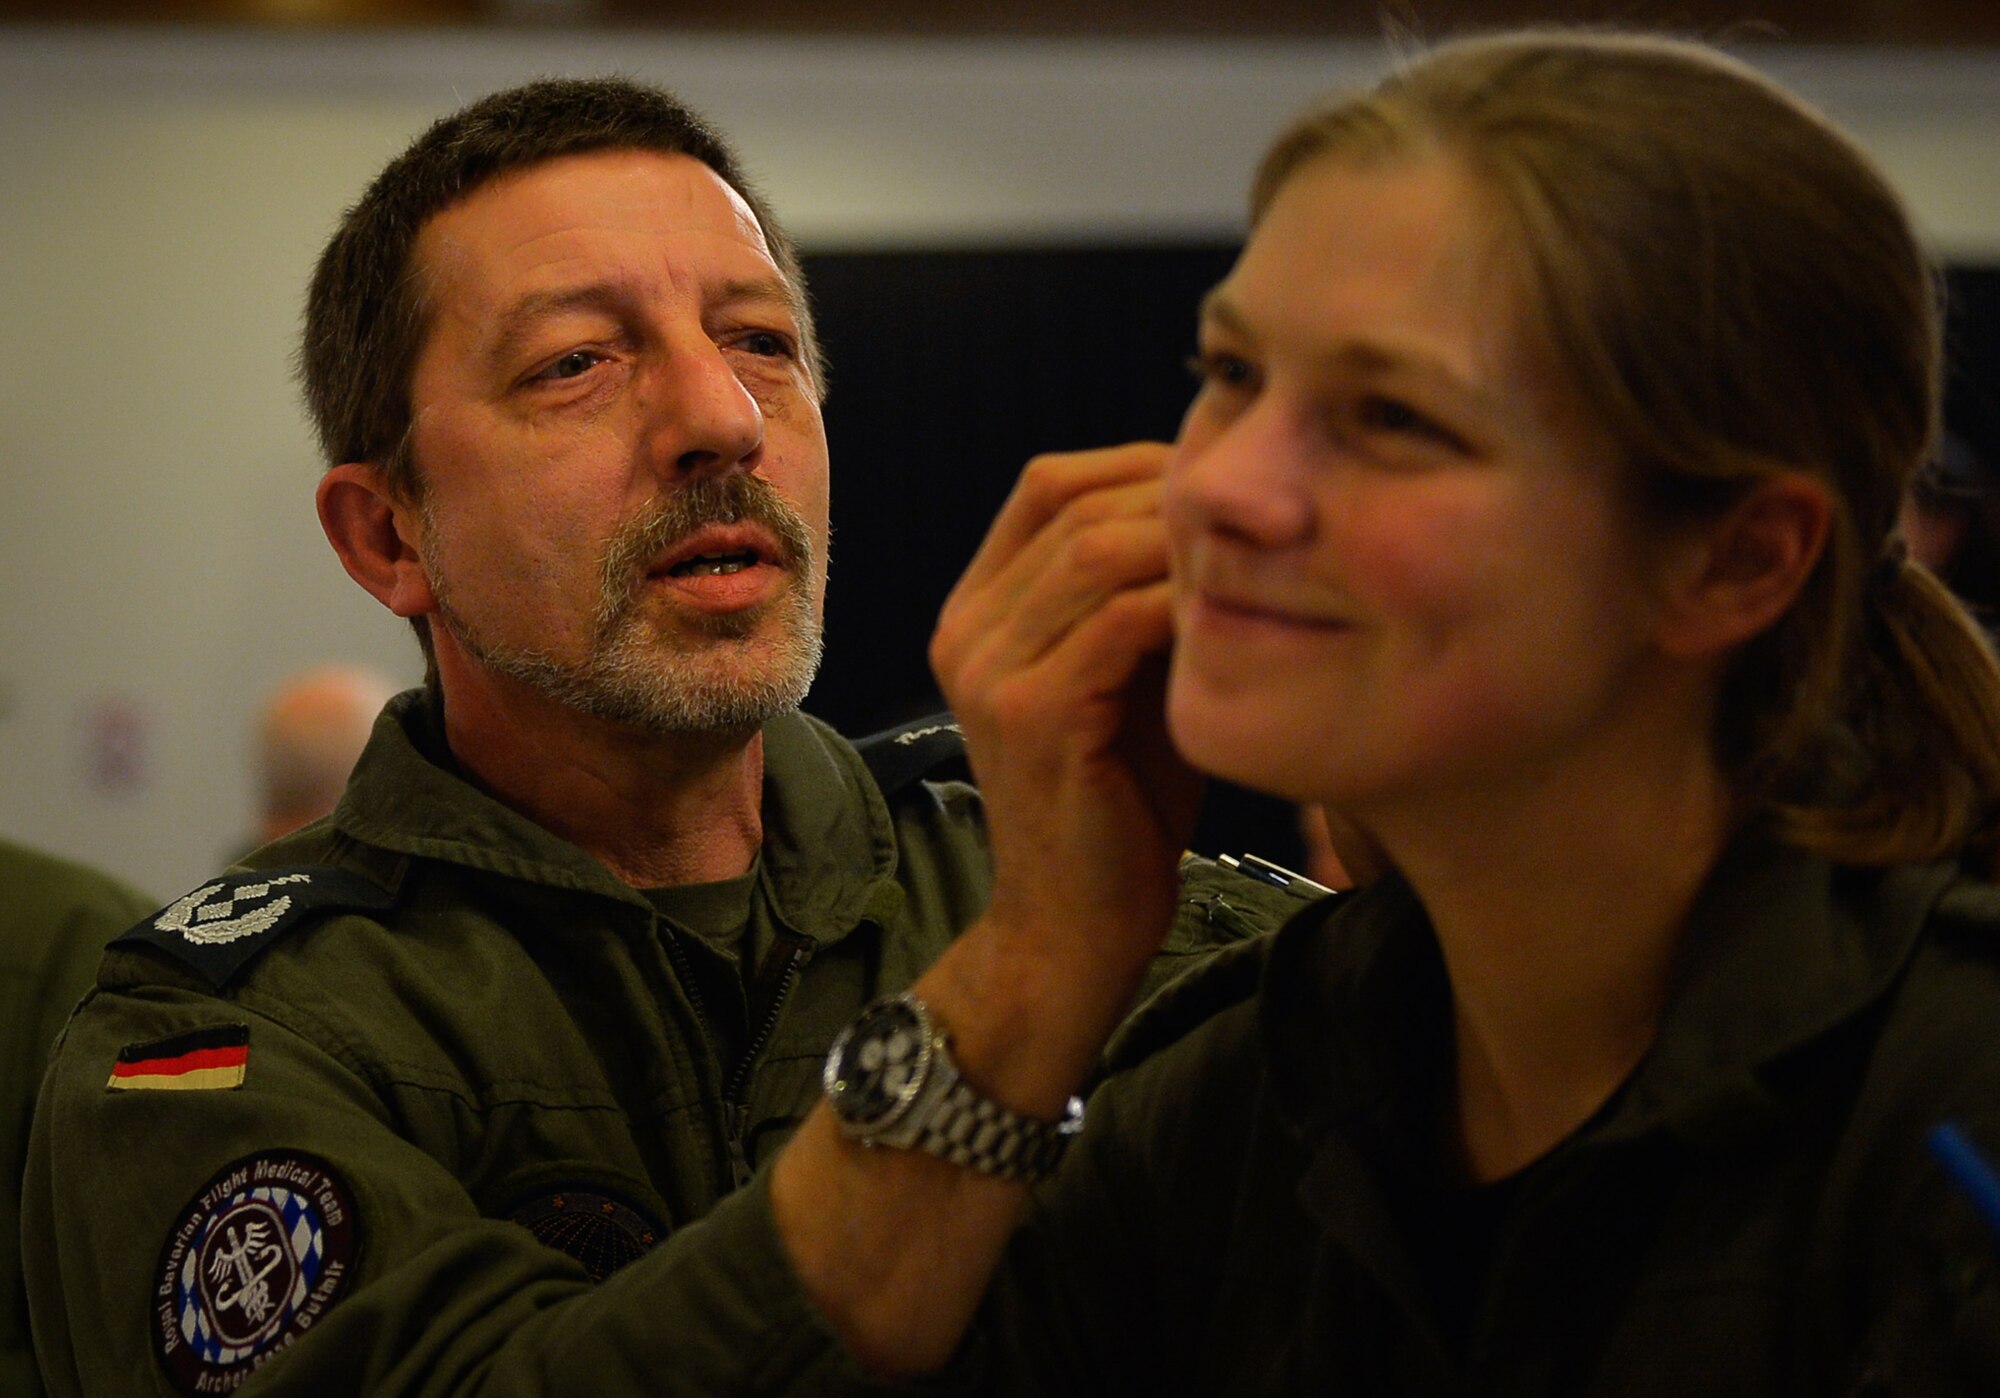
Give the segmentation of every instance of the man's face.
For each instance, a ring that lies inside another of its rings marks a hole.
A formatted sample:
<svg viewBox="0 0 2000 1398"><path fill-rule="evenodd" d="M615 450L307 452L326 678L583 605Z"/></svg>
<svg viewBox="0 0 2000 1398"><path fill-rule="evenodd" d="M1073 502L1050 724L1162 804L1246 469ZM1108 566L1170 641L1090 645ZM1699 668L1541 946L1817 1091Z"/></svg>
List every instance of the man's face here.
<svg viewBox="0 0 2000 1398"><path fill-rule="evenodd" d="M415 260L430 318L412 380L412 455L422 481L419 543L433 598L433 641L490 674L521 683L594 716L657 733L751 729L800 702L818 664L828 528L828 461L816 394L800 356L796 304L746 203L707 167L688 157L618 150L565 157L502 176L436 216L419 235Z"/></svg>

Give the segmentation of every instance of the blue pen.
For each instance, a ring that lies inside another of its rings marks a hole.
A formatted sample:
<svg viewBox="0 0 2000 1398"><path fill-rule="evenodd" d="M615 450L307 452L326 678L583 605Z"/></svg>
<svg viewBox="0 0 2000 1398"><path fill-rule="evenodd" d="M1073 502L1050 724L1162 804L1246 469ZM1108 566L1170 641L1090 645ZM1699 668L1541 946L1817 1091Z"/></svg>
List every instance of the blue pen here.
<svg viewBox="0 0 2000 1398"><path fill-rule="evenodd" d="M2000 1175L1956 1123L1946 1121L1933 1128L1927 1138L1928 1145L1942 1166L1996 1235L2000 1237Z"/></svg>

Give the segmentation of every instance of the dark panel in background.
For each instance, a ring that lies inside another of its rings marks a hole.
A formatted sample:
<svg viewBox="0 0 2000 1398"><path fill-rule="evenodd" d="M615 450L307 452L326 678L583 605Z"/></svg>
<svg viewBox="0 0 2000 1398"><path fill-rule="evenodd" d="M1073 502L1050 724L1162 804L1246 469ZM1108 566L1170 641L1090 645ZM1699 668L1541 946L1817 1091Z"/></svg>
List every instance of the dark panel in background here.
<svg viewBox="0 0 2000 1398"><path fill-rule="evenodd" d="M833 540L827 662L807 707L846 732L859 735L933 710L938 704L924 649L939 607L1026 460L1037 452L1172 435L1192 389L1183 364L1193 345L1194 305L1231 264L1233 246L826 254L805 260L832 372L827 424L833 460ZM1989 459L2000 455L2000 267L1955 268L1950 279L1951 423ZM1300 855L1288 810L1277 803L1224 787L1213 798L1195 843L1204 853L1254 851L1296 868Z"/></svg>
<svg viewBox="0 0 2000 1398"><path fill-rule="evenodd" d="M1952 267L1946 279L1947 318L1946 347L1948 370L1945 416L1948 425L1969 443L1985 462L2000 464L2000 265Z"/></svg>
<svg viewBox="0 0 2000 1398"><path fill-rule="evenodd" d="M1184 363L1193 346L1195 306L1234 260L1232 244L1186 247L827 254L805 259L831 371L827 426L834 467L832 573L827 616L827 661L807 707L848 733L866 733L939 706L924 652L938 610L1027 459L1040 452L1172 436L1192 391ZM1211 796L1194 843L1204 853L1252 851L1296 868L1302 857L1286 806L1220 785Z"/></svg>
<svg viewBox="0 0 2000 1398"><path fill-rule="evenodd" d="M828 667L814 694L815 710L847 731L882 725L937 703L922 649L939 607L1026 461L1037 453L1173 435L1191 390L1183 362L1192 348L1195 302L1228 269L1232 248L842 254L807 258L807 273L831 370L826 418L834 468Z"/></svg>

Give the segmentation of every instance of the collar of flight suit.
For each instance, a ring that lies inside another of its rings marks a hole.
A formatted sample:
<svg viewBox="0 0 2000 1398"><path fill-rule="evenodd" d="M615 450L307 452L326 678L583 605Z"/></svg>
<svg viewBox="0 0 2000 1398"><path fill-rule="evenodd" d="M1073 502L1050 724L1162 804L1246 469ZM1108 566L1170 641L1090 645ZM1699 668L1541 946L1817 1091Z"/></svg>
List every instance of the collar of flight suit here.
<svg viewBox="0 0 2000 1398"><path fill-rule="evenodd" d="M418 688L398 696L383 710L332 819L334 829L353 840L404 856L448 863L542 886L617 900L652 914L651 904L591 855L481 791L459 772L444 741L441 710L429 691ZM764 729L762 878L782 922L822 944L837 940L863 919L885 922L901 902L896 882L897 853L886 804L852 747L818 721L793 712L772 720Z"/></svg>
<svg viewBox="0 0 2000 1398"><path fill-rule="evenodd" d="M1907 965L1932 909L1958 872L1949 862L1873 870L1845 866L1762 839L1746 837L1727 850L1693 906L1658 1036L1613 1103L1578 1134L1600 1143L1632 1139L1663 1127L1692 1144L1725 1147L1742 1132L1763 1129L1783 1092L1770 1070L1785 1056L1813 1043L1884 998ZM1274 942L1262 982L1259 1027L1280 1112L1308 1142L1354 1126L1398 1137L1443 1099L1430 1094L1449 1087L1451 1012L1442 959L1425 912L1408 885L1393 874L1320 918L1297 918Z"/></svg>

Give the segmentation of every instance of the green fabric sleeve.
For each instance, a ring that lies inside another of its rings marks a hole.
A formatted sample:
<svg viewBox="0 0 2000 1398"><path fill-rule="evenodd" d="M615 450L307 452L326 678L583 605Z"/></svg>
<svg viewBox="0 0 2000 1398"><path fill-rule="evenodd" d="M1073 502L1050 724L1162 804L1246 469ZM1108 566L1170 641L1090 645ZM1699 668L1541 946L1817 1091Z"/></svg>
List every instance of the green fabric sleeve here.
<svg viewBox="0 0 2000 1398"><path fill-rule="evenodd" d="M25 1205L29 1285L51 1392L59 1396L177 1393L159 1357L158 1300L173 1281L161 1268L166 1249L208 1183L227 1163L259 1153L302 1152L322 1159L353 1201L358 1233L352 1280L310 1325L269 1356L241 1391L247 1394L489 1395L807 1393L853 1391L864 1386L803 1297L784 1262L761 1179L598 1286L576 1264L513 1223L482 1217L452 1173L404 1139L360 1068L299 1025L193 992L153 987L140 996L101 995L74 1023L43 1098L30 1148ZM242 1086L223 1090L106 1090L105 1077L120 1047L229 1020L249 1024L248 1060Z"/></svg>
<svg viewBox="0 0 2000 1398"><path fill-rule="evenodd" d="M105 943L155 906L146 896L94 870L0 841L0 1393L28 1398L41 1393L29 1340L27 1307L20 1272L20 1184L32 1108L54 1042L78 1000L92 986Z"/></svg>

